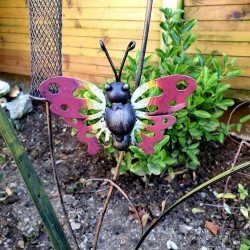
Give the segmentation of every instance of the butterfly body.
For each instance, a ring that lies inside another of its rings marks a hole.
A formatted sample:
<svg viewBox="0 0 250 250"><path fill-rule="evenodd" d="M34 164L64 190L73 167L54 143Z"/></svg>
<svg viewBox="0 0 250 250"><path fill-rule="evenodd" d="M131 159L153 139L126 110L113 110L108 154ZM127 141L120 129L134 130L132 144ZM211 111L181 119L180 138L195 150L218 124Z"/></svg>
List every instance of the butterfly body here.
<svg viewBox="0 0 250 250"><path fill-rule="evenodd" d="M134 110L131 104L127 103L130 97L129 85L121 82L113 82L113 83L105 85L106 95L107 100L111 103L111 107L107 107L105 114L105 120L106 124L112 135L112 139L113 145L116 149L121 150L125 150L130 143L130 137L129 135L133 129L136 121L136 115Z"/></svg>

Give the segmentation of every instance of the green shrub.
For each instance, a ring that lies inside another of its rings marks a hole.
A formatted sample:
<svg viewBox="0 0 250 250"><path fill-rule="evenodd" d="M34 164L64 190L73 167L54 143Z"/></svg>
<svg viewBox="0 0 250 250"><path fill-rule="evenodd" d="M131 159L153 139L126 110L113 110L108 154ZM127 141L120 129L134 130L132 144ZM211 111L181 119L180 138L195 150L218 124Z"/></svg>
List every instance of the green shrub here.
<svg viewBox="0 0 250 250"><path fill-rule="evenodd" d="M193 77L197 83L197 88L195 92L186 99L188 103L187 107L173 114L177 119L176 123L164 132L164 140L155 145L155 153L152 155L147 155L139 148L135 146L130 146L124 157L121 167L121 173L131 171L137 175L144 176L153 174L158 175L167 169L170 173L176 164L180 164L184 165L188 168L195 169L199 166L199 161L198 157L200 141L204 140L208 141L213 140L223 143L225 135L227 135L231 125L226 125L218 120L228 108L234 104L233 99L225 99L223 96L225 91L230 88L230 84L221 84L226 80L240 74L241 70L234 68L235 59L230 60L224 53L220 61L216 58L216 52L206 55L197 49L195 54L188 54L186 51L196 40L195 34L189 33L196 23L196 19L185 20L180 17L182 10L173 11L167 8L159 10L165 15L165 20L159 24L162 29L162 39L164 49L157 48L154 53L159 57L159 64L155 66L151 62L153 55L146 57L144 61L144 66L141 79L141 84L160 77L175 74L183 74ZM123 81L130 84L133 92L133 83L136 77L138 64L141 52L137 51L135 58L128 56L128 63L124 68L122 76ZM117 157L116 152L111 142L105 142L104 151ZM79 96L94 99L97 98L88 91L80 91ZM155 94L154 90L145 93L143 97L145 97ZM104 143L104 134L100 138ZM108 82L114 81L114 79L109 79ZM89 110L85 111L89 114Z"/></svg>
<svg viewBox="0 0 250 250"><path fill-rule="evenodd" d="M165 131L165 139L155 145L155 154L151 155L145 155L142 150L134 146L130 146L129 151L126 152L122 166L121 172L130 171L138 175L142 176L154 174L158 175L165 170L172 171L176 164L182 164L189 168L194 169L199 165L198 153L201 140L214 140L223 143L224 136L228 134L229 126L219 122L218 118L222 116L225 110L235 102L231 99L225 99L223 96L225 91L230 88L230 84L221 84L226 80L240 74L242 71L233 67L236 59L230 61L227 55L223 54L221 62L215 56L215 52L205 56L201 51L197 49L194 55L187 54L186 50L196 41L196 37L190 31L196 23L196 19L185 20L180 17L181 10L173 11L167 8L159 10L165 15L165 20L159 24L163 31L162 38L165 49L156 49L155 52L160 61L159 65L155 66L149 64L151 60L152 56L146 57L141 82L142 83L164 76L175 74L184 74L193 77L197 82L197 88L195 92L187 98L188 104L186 108L175 113L177 121L172 127ZM132 83L135 79L140 54L137 50L137 54L135 58L128 56L129 63L125 66L122 78L124 82Z"/></svg>

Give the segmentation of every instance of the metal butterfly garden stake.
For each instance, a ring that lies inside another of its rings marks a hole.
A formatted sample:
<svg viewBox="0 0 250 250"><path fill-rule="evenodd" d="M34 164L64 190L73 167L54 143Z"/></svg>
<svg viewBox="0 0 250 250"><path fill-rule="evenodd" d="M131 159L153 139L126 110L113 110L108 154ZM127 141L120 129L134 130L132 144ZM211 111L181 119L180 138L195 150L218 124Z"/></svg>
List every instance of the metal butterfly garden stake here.
<svg viewBox="0 0 250 250"><path fill-rule="evenodd" d="M103 41L100 41L100 46L105 53L113 70L116 81L104 86L105 94L95 85L89 82L67 77L57 77L51 78L43 82L40 86L40 92L45 99L51 103L50 110L54 113L64 118L65 123L78 130L77 139L87 144L89 154L96 154L101 149L98 138L105 132L105 141L108 141L111 135L113 145L117 150L122 151L126 150L131 143L140 148L147 154L152 154L154 151L154 144L160 141L164 138L162 131L175 123L176 119L171 113L175 112L187 106L186 98L196 89L196 81L190 77L183 75L173 75L160 78L143 84L137 88L131 96L129 84L121 82L121 77L122 71L128 52L135 47L135 42L131 41L128 45L118 75ZM96 99L77 97L77 93L82 90L86 90L92 93ZM155 96L142 98L150 89L157 89L159 94ZM178 89L178 83L182 82L186 83L186 89ZM82 110L93 110L93 114L83 114Z"/></svg>

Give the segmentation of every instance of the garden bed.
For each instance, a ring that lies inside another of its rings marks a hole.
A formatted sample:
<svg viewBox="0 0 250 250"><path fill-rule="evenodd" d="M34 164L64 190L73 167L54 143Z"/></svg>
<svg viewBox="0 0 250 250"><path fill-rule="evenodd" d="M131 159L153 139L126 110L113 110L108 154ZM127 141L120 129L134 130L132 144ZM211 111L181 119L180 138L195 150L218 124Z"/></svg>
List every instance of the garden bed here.
<svg viewBox="0 0 250 250"><path fill-rule="evenodd" d="M233 214L227 214L217 207L221 202L214 196L213 192L222 193L225 181L221 181L197 194L178 207L158 225L145 242L142 249L166 249L167 240L175 242L179 249L238 249L242 238L250 236L250 230L247 224L249 220L243 217L239 210L241 204L249 208L249 198L243 201L238 198L227 202ZM97 177L112 177L111 170L117 163L107 155L89 156L86 152L85 146L70 135L70 129L63 123L62 119L53 116L53 130L56 162L58 174L68 215L81 249L91 249L91 245L95 231L95 227L107 192L78 194L74 193L78 186L79 180ZM166 206L170 205L185 193L201 183L230 167L238 147L237 143L227 138L224 144L203 142L200 156L201 166L196 172L196 180L193 179L193 172L189 171L178 176L170 184L163 178L156 176L150 176L146 184L138 177L128 173L119 177L118 184L138 208L151 216L146 226L160 214L162 207L162 202L166 199ZM29 197L19 172L10 156L1 137L0 146L6 159L6 163L1 163L5 177L0 184L3 192L7 183L13 194L0 204L0 249L51 249L47 236L32 201ZM19 121L19 127L18 136L25 147L50 197L59 217L63 222L63 216L53 180L53 176L51 168L44 108L42 104L35 104L33 112ZM123 197L116 191L112 197L103 225L99 241L99 249L133 249L139 238L139 224L130 211L129 205ZM237 195L238 182L250 189L249 175L235 174L230 182L228 191ZM218 225L219 229L217 236L212 235L204 225L206 221L213 221ZM249 148L243 148L238 162L250 161ZM191 208L203 208L206 212L193 214ZM98 183L92 183L90 187L97 187ZM245 174L249 174L250 170L245 170Z"/></svg>

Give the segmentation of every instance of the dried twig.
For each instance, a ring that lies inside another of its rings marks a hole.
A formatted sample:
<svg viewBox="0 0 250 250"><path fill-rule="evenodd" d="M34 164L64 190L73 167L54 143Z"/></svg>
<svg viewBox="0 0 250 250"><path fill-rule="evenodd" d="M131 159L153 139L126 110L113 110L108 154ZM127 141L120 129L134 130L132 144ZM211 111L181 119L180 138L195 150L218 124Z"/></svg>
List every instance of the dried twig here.
<svg viewBox="0 0 250 250"><path fill-rule="evenodd" d="M99 236L100 231L103 219L109 202L111 196L113 191L114 186L112 185L111 185L108 191L107 196L104 202L102 211L101 212L96 228L96 231L95 236L93 242L93 250L96 250ZM119 172L122 160L124 156L124 151L122 151L121 153L120 151L119 157L115 171L113 178L113 181L116 181L119 176Z"/></svg>

